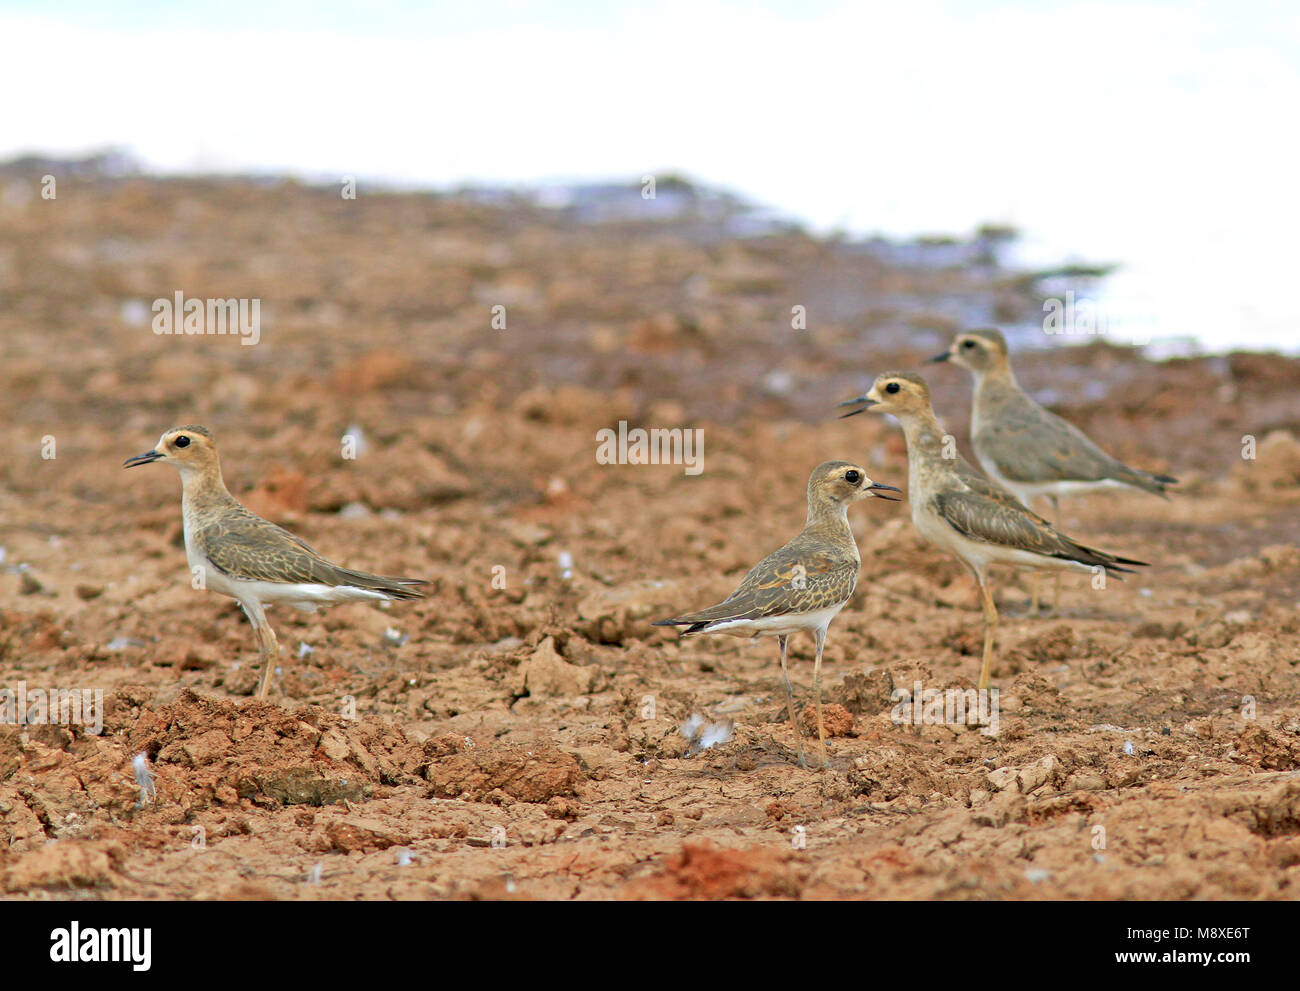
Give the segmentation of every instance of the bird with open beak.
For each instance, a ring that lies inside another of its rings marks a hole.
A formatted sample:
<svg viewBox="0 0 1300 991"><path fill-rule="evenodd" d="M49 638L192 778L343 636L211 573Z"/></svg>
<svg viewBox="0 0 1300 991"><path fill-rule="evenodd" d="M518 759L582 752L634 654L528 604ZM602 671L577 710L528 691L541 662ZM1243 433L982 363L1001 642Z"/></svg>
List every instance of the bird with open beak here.
<svg viewBox="0 0 1300 991"><path fill-rule="evenodd" d="M979 688L987 688L991 677L995 631L999 619L989 583L989 566L996 564L1047 571L1068 571L1117 575L1145 562L1111 555L1084 545L1060 533L1005 490L983 477L955 451L932 409L929 388L922 378L910 372L889 372L879 376L867 393L839 405L853 408L842 416L852 416L866 411L897 416L907 443L909 466L908 497L914 526L924 540L958 558L978 582L984 609L985 637Z"/></svg>
<svg viewBox="0 0 1300 991"><path fill-rule="evenodd" d="M1060 525L1059 497L1126 488L1165 497L1167 487L1177 483L1177 478L1130 467L1110 456L1072 424L1044 408L1021 388L1012 369L1008 344L1003 334L995 329L976 329L957 334L949 349L928 359L933 363L951 363L967 369L974 377L970 437L976 459L988 477L1032 508L1032 499L1044 495L1052 505L1052 523ZM1037 612L1038 587L1036 582L1029 612ZM1059 574L1056 579L1059 600Z"/></svg>

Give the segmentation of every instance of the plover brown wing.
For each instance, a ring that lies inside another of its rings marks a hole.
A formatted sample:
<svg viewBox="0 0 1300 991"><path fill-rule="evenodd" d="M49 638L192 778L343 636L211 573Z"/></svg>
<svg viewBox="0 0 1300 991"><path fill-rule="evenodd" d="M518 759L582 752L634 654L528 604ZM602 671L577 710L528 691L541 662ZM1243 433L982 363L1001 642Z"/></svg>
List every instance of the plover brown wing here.
<svg viewBox="0 0 1300 991"><path fill-rule="evenodd" d="M838 610L853 594L861 560L843 548L829 548L819 536L802 534L755 566L726 600L715 605L671 619L658 621L654 625L686 626L682 633L725 632L744 636L782 632L790 633L816 626L807 619L827 609Z"/></svg>
<svg viewBox="0 0 1300 991"><path fill-rule="evenodd" d="M178 468L182 479L182 514L187 561L203 587L237 599L254 628L264 669L257 696L266 697L278 654L276 637L265 616L265 605L283 603L310 612L324 604L348 601L418 598L423 594L412 586L426 584L423 580L385 577L344 568L327 560L294 534L250 512L229 493L222 477L215 440L206 427L191 425L167 430L153 449L126 461L124 468L162 461Z"/></svg>
<svg viewBox="0 0 1300 991"><path fill-rule="evenodd" d="M946 432L933 413L928 386L921 377L907 372L889 372L878 377L868 393L840 405L857 407L844 416L870 411L896 415L903 429L909 457L909 500L914 527L926 541L960 559L980 586L985 618L985 645L979 688L986 688L990 679L995 629L998 619L987 575L992 564L1051 571L1097 572L1116 576L1146 562L1102 552L1064 535L1008 492L983 476L948 447Z"/></svg>
<svg viewBox="0 0 1300 991"><path fill-rule="evenodd" d="M987 543L999 548L1086 566L1090 569L1100 567L1109 574L1132 573L1134 569L1126 565L1144 566L1146 562L1120 557L1088 547L1060 533L1047 521L1019 502L1015 497L980 478L963 476L975 474L968 464L954 472L963 486L932 493L934 508L954 530L970 539Z"/></svg>
<svg viewBox="0 0 1300 991"><path fill-rule="evenodd" d="M959 333L949 349L929 360L950 361L968 369L976 379L972 403L971 444L986 474L1027 504L1036 496L1048 496L1055 502L1061 496L1124 486L1166 497L1166 488L1177 483L1176 477L1131 468L1106 453L1077 427L1041 406L1020 387L1012 370L1007 343L1000 331L989 329Z"/></svg>
<svg viewBox="0 0 1300 991"><path fill-rule="evenodd" d="M821 664L828 625L852 596L860 566L860 556L847 519L847 506L860 499L873 496L892 500L885 492L898 492L898 488L873 482L859 466L841 460L821 463L811 474L807 488L808 514L805 527L797 537L768 556L748 572L736 590L725 600L710 607L656 622L652 625L686 627L682 634L717 633L748 637L777 635L788 713L796 737L800 766L806 766L800 730L795 715L787 664L788 638L802 629L811 632L816 642L814 689L823 768L827 763L821 703Z"/></svg>
<svg viewBox="0 0 1300 991"><path fill-rule="evenodd" d="M193 538L196 548L219 574L232 581L287 586L282 590L270 589L267 595L306 611L315 611L317 603L355 599L408 599L422 597L422 593L412 587L426 583L421 580L381 576L342 567L327 560L296 535L256 515L237 503L220 513L200 514L196 517Z"/></svg>

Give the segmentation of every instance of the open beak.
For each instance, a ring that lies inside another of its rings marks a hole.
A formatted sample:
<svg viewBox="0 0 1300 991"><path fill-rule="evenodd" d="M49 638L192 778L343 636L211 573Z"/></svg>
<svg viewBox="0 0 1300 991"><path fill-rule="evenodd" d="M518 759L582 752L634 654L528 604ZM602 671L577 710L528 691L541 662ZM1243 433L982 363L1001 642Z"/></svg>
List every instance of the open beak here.
<svg viewBox="0 0 1300 991"><path fill-rule="evenodd" d="M844 418L858 414L866 411L878 403L877 401L870 399L867 395L863 395L837 404L837 408L841 408L851 406L858 406L858 408L846 413L841 414L839 418Z"/></svg>
<svg viewBox="0 0 1300 991"><path fill-rule="evenodd" d="M900 499L882 494L883 491L894 492L901 492L900 488L879 483L874 483L867 488L875 496L890 501L901 501Z"/></svg>
<svg viewBox="0 0 1300 991"><path fill-rule="evenodd" d="M125 461L123 467L127 468L145 464L159 460L164 456L155 450L151 450L142 454L130 458Z"/></svg>
<svg viewBox="0 0 1300 991"><path fill-rule="evenodd" d="M926 359L925 363L934 363L945 362L951 357L951 353L948 351L938 354Z"/></svg>

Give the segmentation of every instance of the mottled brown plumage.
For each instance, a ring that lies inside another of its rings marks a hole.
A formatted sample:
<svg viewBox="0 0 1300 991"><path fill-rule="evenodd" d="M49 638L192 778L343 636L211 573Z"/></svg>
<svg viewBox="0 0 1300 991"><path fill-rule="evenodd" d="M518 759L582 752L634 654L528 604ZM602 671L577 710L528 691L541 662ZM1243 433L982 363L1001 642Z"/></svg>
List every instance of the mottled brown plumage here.
<svg viewBox="0 0 1300 991"><path fill-rule="evenodd" d="M1014 375L1005 338L998 330L990 329L959 333L948 351L934 357L932 361L950 361L970 370L975 380L972 408L971 442L978 460L989 475L1027 504L1036 495L1058 496L1114 485L1124 485L1164 497L1168 486L1178 483L1176 478L1131 468L1109 455L1075 426L1044 408L1021 389Z"/></svg>
<svg viewBox="0 0 1300 991"><path fill-rule="evenodd" d="M848 462L836 461L821 463L811 474L807 488L808 514L803 532L750 570L729 598L712 606L653 624L686 627L683 634L720 633L741 636L777 635L788 710L798 744L800 766L805 764L801 737L795 717L787 666L788 636L803 629L813 633L816 643L814 681L823 767L826 763L825 736L821 713L820 671L827 626L853 593L860 566L860 555L845 513L852 502L870 496L891 499L882 493L899 489L871 482L862 468Z"/></svg>
<svg viewBox="0 0 1300 991"><path fill-rule="evenodd" d="M399 599L419 598L423 594L409 586L422 583L416 580L381 576L342 567L327 560L297 536L249 511L232 498L223 512L202 515L193 537L210 563L224 575L249 581L316 584L377 590Z"/></svg>
<svg viewBox="0 0 1300 991"><path fill-rule="evenodd" d="M909 463L909 498L913 523L920 535L933 545L954 555L970 570L980 588L985 614L985 645L979 688L987 688L990 677L997 614L988 582L988 568L995 563L1030 569L1086 571L1099 570L1114 576L1146 563L1096 550L1062 534L1007 491L980 475L956 450L955 442L934 416L928 387L922 378L909 372L888 372L879 376L868 393L840 405L857 407L845 416L867 411L897 415L906 437Z"/></svg>
<svg viewBox="0 0 1300 991"><path fill-rule="evenodd" d="M993 544L1017 548L1047 557L1104 567L1108 574L1131 573L1133 569L1121 566L1129 564L1143 566L1145 562L1119 557L1084 545L1060 533L1051 523L1028 508L1011 494L982 476L959 453L952 461L952 470L959 485L936 488L932 498L936 509L954 529L973 539Z"/></svg>
<svg viewBox="0 0 1300 991"><path fill-rule="evenodd" d="M187 425L164 432L155 448L125 462L125 468L162 460L178 468L183 484L182 511L187 559L196 582L202 587L236 598L253 624L264 666L258 697L266 696L278 651L274 633L265 617L265 605L281 602L309 612L324 604L347 601L419 598L423 594L411 586L426 584L422 580L386 577L348 569L328 561L295 535L247 510L226 490L213 433L199 425Z"/></svg>
<svg viewBox="0 0 1300 991"><path fill-rule="evenodd" d="M655 625L689 625L683 633L707 632L711 624L743 619L747 620L811 612L847 601L854 592L861 559L852 540L846 548L841 542L828 543L826 536L805 530L797 537L751 569L734 592L724 602L669 620L658 621Z"/></svg>

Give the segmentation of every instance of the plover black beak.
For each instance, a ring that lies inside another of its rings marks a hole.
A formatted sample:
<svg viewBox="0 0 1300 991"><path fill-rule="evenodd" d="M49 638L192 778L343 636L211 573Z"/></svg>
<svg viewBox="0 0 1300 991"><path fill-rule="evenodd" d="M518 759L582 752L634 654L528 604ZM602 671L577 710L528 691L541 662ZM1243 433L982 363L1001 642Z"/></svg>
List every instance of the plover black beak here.
<svg viewBox="0 0 1300 991"><path fill-rule="evenodd" d="M902 492L899 488L881 483L874 483L867 488L876 497L890 501L900 501L899 499L891 496L881 494L885 491L894 492Z"/></svg>
<svg viewBox="0 0 1300 991"><path fill-rule="evenodd" d="M123 467L127 468L145 464L161 459L163 456L154 449L128 459L124 463Z"/></svg>
<svg viewBox="0 0 1300 991"><path fill-rule="evenodd" d="M876 405L877 401L870 399L867 395L863 395L837 404L837 408L839 408L856 405L860 407L847 413L841 414L840 418L844 418L864 412L872 406Z"/></svg>
<svg viewBox="0 0 1300 991"><path fill-rule="evenodd" d="M937 363L947 361L951 357L951 353L948 351L938 354L926 359L925 363Z"/></svg>

